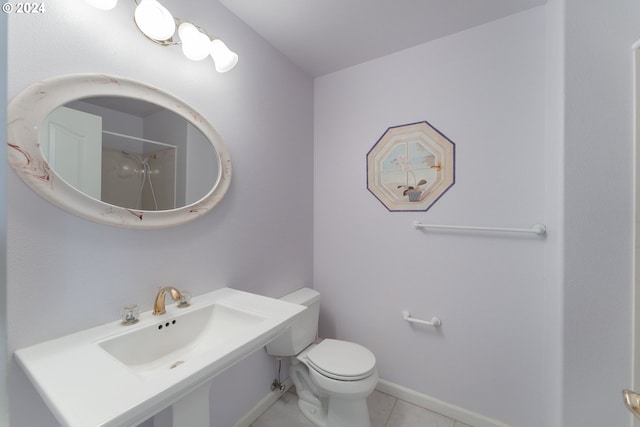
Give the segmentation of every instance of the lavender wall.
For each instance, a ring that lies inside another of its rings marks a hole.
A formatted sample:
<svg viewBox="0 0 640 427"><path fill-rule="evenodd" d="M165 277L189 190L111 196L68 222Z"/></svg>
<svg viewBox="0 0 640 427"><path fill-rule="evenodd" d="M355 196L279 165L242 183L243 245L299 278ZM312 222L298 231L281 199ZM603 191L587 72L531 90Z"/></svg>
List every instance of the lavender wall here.
<svg viewBox="0 0 640 427"><path fill-rule="evenodd" d="M634 120L633 94L634 90L632 45L640 38L640 3L633 1L564 0L565 33L564 44L564 174L564 218L565 226L564 249L564 357L563 394L564 426L630 425L631 415L621 406L621 390L632 386L632 334L637 325L633 325L632 309L633 291L633 238L634 160L633 126ZM613 165L603 170L601 165Z"/></svg>
<svg viewBox="0 0 640 427"><path fill-rule="evenodd" d="M315 114L314 285L322 294L321 334L359 342L375 352L381 378L520 427L552 426L548 393L556 387L548 372L558 374L557 345L560 328L557 318L546 321L548 292L558 284L545 280L545 251L548 239L532 236L485 234L469 232L422 232L412 229L412 221L465 225L523 227L546 221L552 235L559 225L545 215L549 201L544 191L548 173L545 154L546 53L545 30L546 19L544 6L332 74L315 79ZM425 119L456 143L456 183L428 212L390 213L366 188L366 153L388 127ZM403 308L420 318L442 317L443 326L438 330L410 327L399 315Z"/></svg>
<svg viewBox="0 0 640 427"><path fill-rule="evenodd" d="M518 426L578 426L631 425L631 417L621 404L621 389L632 385L633 275L632 242L634 185L632 44L640 38L638 2L603 2L596 0L549 0L546 6L352 68L316 80L314 282L325 298L321 327L323 334L363 342L377 352L381 377ZM387 126L427 119L457 143L457 183L429 212L422 214L389 214L365 191L364 154ZM415 219L432 222L517 225L542 219L549 227L548 237L540 241L449 233L416 234L408 225ZM396 314L405 306L424 318L437 313L444 321L441 333L411 331Z"/></svg>
<svg viewBox="0 0 640 427"><path fill-rule="evenodd" d="M229 286L277 297L299 287L312 285L312 112L313 82L217 2L185 2L167 0L163 3L177 16L189 19L224 38L241 57L237 68L226 74L217 74L212 62L189 62L177 48L158 47L141 36L132 21L134 3L123 1L112 11L102 12L80 1L50 0L45 14L29 16L9 15L8 99L35 81L62 74L85 72L107 73L141 80L176 95L201 112L223 136L232 156L234 173L228 195L211 213L190 224L165 230L143 231L112 228L81 219L50 205L26 187L13 172L8 171L8 284L8 351L116 319L122 306L134 301L144 310L150 309L158 285L176 285L196 295ZM258 352L216 381L212 394L213 427L228 427L268 392L276 368L270 357ZM50 427L58 424L19 367L12 361L9 366L11 427Z"/></svg>
<svg viewBox="0 0 640 427"><path fill-rule="evenodd" d="M6 255L7 251L6 242L6 230L7 226L6 209L6 176L7 172L6 151L3 150L0 154L0 320L0 378L2 378L2 382L0 382L0 424L4 425L8 425L8 412L7 371L8 356L5 345L7 332L6 311ZM0 132L6 134L6 85L2 84L0 88ZM7 20L6 16L0 16L0 34L7 34ZM0 58L6 57L7 49L6 37L5 36L0 44ZM6 63L0 67L0 81L5 83L7 75Z"/></svg>
<svg viewBox="0 0 640 427"><path fill-rule="evenodd" d="M562 379L563 367L563 357L562 350L564 335L561 331L563 320L563 277L564 249L563 245L564 233L563 205L564 193L564 112L564 16L563 12L564 0L551 0L545 7L546 51L546 101L545 110L546 116L545 137L545 218L548 224L553 225L554 231L547 234L544 256L544 273L545 287L542 317L545 322L543 327L549 335L546 347L541 348L540 352L548 355L548 368L544 374L548 387L545 393L548 405L538 409L547 413L548 427L566 427L563 423Z"/></svg>

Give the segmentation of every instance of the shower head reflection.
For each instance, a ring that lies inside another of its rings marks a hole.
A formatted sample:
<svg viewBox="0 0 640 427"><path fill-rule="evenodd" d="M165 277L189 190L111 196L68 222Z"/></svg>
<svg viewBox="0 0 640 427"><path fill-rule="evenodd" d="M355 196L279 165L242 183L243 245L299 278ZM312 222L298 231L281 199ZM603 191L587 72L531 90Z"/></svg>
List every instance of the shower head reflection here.
<svg viewBox="0 0 640 427"><path fill-rule="evenodd" d="M151 195L153 199L155 210L158 210L158 205L156 197L151 178L151 170L148 162L151 155L143 156L129 152L125 150L121 150L122 153L127 156L136 159L140 165L141 179L141 183L138 195L136 202L136 206L140 209L140 204L145 184L148 179L148 181Z"/></svg>

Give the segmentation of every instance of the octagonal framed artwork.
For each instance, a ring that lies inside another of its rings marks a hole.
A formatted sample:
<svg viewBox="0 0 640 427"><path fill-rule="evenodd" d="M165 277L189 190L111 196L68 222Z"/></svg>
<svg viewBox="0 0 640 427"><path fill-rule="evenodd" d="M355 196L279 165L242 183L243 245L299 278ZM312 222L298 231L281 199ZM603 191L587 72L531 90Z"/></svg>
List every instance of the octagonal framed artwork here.
<svg viewBox="0 0 640 427"><path fill-rule="evenodd" d="M390 211L427 211L455 182L455 143L426 121L389 127L373 146L367 154L367 189Z"/></svg>

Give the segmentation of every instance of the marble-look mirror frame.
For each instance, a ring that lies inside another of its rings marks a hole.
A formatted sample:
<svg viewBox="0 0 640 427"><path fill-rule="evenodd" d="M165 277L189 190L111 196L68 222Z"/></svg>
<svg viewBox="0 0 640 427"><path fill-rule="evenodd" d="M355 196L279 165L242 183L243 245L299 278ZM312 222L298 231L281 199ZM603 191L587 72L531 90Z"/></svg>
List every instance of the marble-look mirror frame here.
<svg viewBox="0 0 640 427"><path fill-rule="evenodd" d="M8 108L7 128L8 134L8 161L20 178L35 192L53 204L73 214L98 223L121 227L143 229L165 228L182 224L200 217L219 203L229 188L232 169L230 155L218 132L198 112L176 97L159 89L131 79L103 74L71 74L40 81L30 86L10 101ZM39 127L52 110L71 101L92 96L117 96L141 99L164 107L189 121L204 134L218 154L218 178L215 185L201 200L183 207L161 211L138 210L111 205L88 196L67 183L52 169L40 149L39 138Z"/></svg>

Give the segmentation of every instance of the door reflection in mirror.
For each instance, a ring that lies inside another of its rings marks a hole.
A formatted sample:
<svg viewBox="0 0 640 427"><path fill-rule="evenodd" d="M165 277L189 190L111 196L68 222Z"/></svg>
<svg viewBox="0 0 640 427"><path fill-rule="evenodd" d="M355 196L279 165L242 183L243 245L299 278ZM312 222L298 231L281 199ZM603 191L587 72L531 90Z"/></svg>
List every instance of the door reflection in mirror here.
<svg viewBox="0 0 640 427"><path fill-rule="evenodd" d="M84 193L99 200L101 199L102 117L65 107L59 107L47 116L40 130L40 146L44 156L55 171L68 183Z"/></svg>

